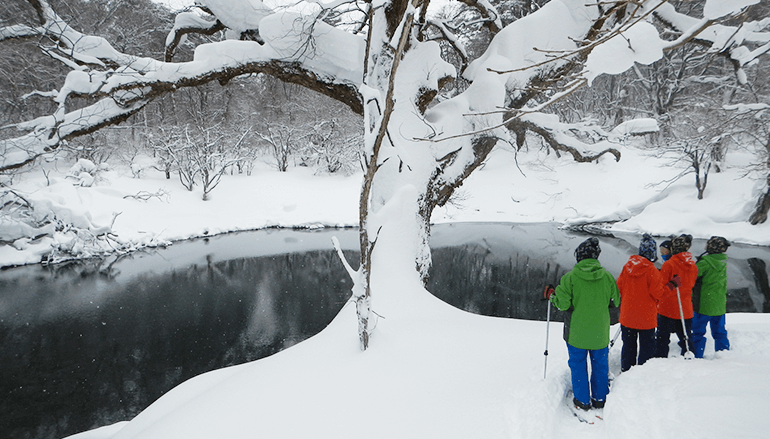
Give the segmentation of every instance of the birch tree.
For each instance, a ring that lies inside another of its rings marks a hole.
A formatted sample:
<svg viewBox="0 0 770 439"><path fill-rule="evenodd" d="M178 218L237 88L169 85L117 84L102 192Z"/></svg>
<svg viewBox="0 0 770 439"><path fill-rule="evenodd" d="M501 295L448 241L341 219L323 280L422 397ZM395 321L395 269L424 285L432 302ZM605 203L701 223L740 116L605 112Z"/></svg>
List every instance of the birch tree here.
<svg viewBox="0 0 770 439"><path fill-rule="evenodd" d="M360 195L360 267L347 266L354 282L360 346L367 349L373 324L372 293L389 294L371 283L377 241L396 215L406 215L413 229L399 231L410 235L417 244L409 256L424 280L431 262L428 245L431 211L443 205L500 142L521 146L528 131L543 137L550 146L584 162L619 155L607 141L611 135L598 127L580 127L591 136L570 136L576 127L546 113L548 107L601 75L622 73L636 63L649 64L661 58L664 52L695 42L732 61L738 78L744 80L742 69L770 49L766 32L767 20L742 21L740 13L760 0L707 0L702 12L689 15L662 0L611 1L553 0L516 19L487 2L468 0L463 2L478 13L443 21L429 14L430 0L401 0L301 2L301 8L271 9L258 0L199 0L198 6L177 15L174 27L168 35L164 60L122 52L99 36L84 34L65 21L46 0L25 0L34 13L35 23L2 23L0 40L35 38L43 52L71 70L58 88L30 92L53 100L55 111L15 125L23 134L6 138L0 143L1 171L31 165L37 158L52 152L66 141L126 120L154 99L180 88L218 81L223 84L244 74L265 73L285 82L301 85L344 103L363 118L364 140L360 153L365 173ZM228 39L196 47L192 61L174 62L174 54L184 36L196 33L215 35L223 32ZM473 61L467 49L480 44L487 49ZM662 23L668 31L662 35L651 22ZM458 80L463 85L441 94ZM501 16L514 20L504 26ZM455 65L444 59L451 55Z"/></svg>

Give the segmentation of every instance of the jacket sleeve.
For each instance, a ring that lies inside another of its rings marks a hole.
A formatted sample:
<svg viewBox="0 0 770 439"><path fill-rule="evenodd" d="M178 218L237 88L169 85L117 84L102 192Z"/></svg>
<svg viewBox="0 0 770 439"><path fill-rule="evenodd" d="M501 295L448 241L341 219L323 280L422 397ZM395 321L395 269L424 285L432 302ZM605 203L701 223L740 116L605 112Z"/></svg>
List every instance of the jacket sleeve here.
<svg viewBox="0 0 770 439"><path fill-rule="evenodd" d="M619 292L622 298L623 291L625 287L624 286L626 276L625 275L625 269L623 269L617 279L616 283L619 290Z"/></svg>
<svg viewBox="0 0 770 439"><path fill-rule="evenodd" d="M658 290L659 294L658 300L660 301L664 299L669 294L673 292L666 285L670 279L671 273L671 265L665 262L664 264L659 272L659 286Z"/></svg>
<svg viewBox="0 0 770 439"><path fill-rule="evenodd" d="M551 303L557 308L562 311L568 311L572 306L573 290L569 273L563 275L558 286L556 287L555 292L551 297Z"/></svg>
<svg viewBox="0 0 770 439"><path fill-rule="evenodd" d="M607 275L610 281L609 285L611 289L610 293L611 305L614 305L616 307L620 307L621 297L617 283L612 275L608 271Z"/></svg>
<svg viewBox="0 0 770 439"><path fill-rule="evenodd" d="M656 301L660 301L663 297L664 292L666 292L665 282L663 280L663 276L657 268L651 267L648 279L650 296Z"/></svg>

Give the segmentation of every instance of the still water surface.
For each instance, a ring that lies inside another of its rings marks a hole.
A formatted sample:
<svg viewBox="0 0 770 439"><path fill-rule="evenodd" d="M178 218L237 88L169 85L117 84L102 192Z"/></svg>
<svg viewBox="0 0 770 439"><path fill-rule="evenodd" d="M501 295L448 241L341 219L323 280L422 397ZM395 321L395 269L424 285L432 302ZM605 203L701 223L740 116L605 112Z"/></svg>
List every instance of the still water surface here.
<svg viewBox="0 0 770 439"><path fill-rule="evenodd" d="M347 302L352 284L331 247L331 236L337 236L350 261L356 266L358 236L356 230L323 230L313 231L265 230L179 243L168 248L135 253L126 257L46 267L30 266L0 271L0 436L27 439L59 438L95 427L129 419L174 386L203 372L268 356L309 337L323 329ZM434 226L431 241L433 264L428 289L451 305L480 314L504 317L544 320L546 307L540 296L544 283L554 283L574 265L573 250L587 235L560 229L551 224L456 224ZM729 250L728 312L770 312L770 290L766 268L770 261L770 248L734 245ZM601 237L601 263L616 276L638 244L638 236ZM705 242L695 240L692 253L701 254Z"/></svg>

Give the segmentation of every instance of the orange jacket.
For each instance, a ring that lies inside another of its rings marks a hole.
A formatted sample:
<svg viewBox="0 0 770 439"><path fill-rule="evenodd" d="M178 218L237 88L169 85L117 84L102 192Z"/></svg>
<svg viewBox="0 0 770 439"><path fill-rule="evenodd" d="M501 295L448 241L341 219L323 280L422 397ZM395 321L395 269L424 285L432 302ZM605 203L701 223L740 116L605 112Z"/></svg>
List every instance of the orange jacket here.
<svg viewBox="0 0 770 439"><path fill-rule="evenodd" d="M674 319L680 319L680 315L679 306L677 298L676 289L671 290L664 284L673 279L674 275L678 275L681 281L681 285L679 289L682 305L683 314L685 319L693 318L692 289L697 279L698 271L695 260L690 252L683 252L672 256L669 260L664 263L660 270L662 281L664 282L662 299L658 304L658 314Z"/></svg>
<svg viewBox="0 0 770 439"><path fill-rule="evenodd" d="M634 329L643 330L654 329L657 325L657 305L663 293L663 283L658 269L645 257L638 255L634 255L629 258L618 278L617 283L621 295L620 322L622 326Z"/></svg>

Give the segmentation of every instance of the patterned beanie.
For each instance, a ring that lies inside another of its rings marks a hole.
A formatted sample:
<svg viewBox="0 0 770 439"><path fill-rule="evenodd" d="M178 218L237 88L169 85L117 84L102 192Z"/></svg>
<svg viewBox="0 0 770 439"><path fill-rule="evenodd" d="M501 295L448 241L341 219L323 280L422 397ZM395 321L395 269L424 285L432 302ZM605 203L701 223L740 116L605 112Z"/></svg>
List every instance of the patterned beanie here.
<svg viewBox="0 0 770 439"><path fill-rule="evenodd" d="M712 236L706 243L706 253L713 254L724 253L730 245L729 241L728 241L723 237L716 236Z"/></svg>
<svg viewBox="0 0 770 439"><path fill-rule="evenodd" d="M656 242L651 235L644 233L639 246L639 255L644 257L650 261L654 263L657 259L657 253Z"/></svg>
<svg viewBox="0 0 770 439"><path fill-rule="evenodd" d="M672 240L672 254L676 255L680 253L685 252L689 249L691 243L692 237L689 235L684 235L684 234L677 237ZM690 236L689 243L688 242L687 236Z"/></svg>
<svg viewBox="0 0 770 439"><path fill-rule="evenodd" d="M682 235L681 235L685 240L687 248L688 252L692 244L693 238L693 236L689 234L684 234Z"/></svg>
<svg viewBox="0 0 770 439"><path fill-rule="evenodd" d="M578 262L588 258L598 259L601 251L598 239L594 237L588 239L583 242L576 248L575 253L575 257Z"/></svg>

